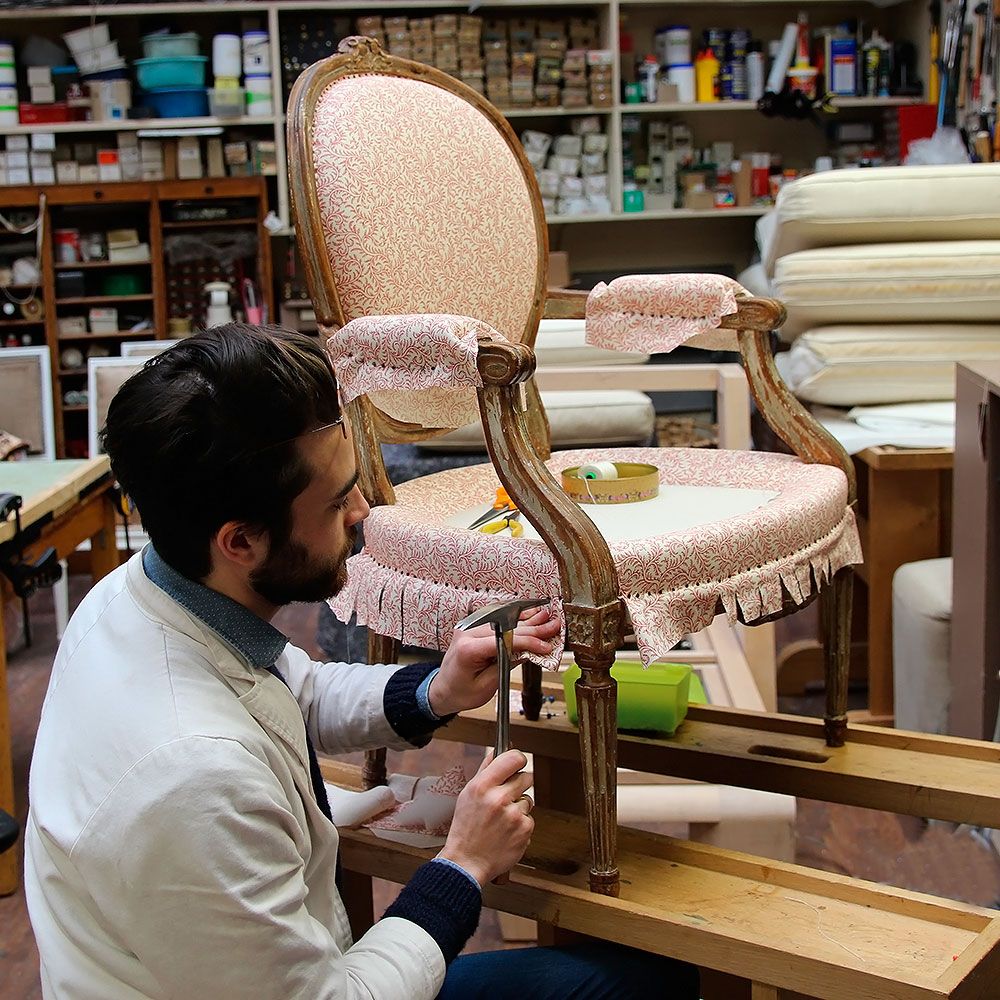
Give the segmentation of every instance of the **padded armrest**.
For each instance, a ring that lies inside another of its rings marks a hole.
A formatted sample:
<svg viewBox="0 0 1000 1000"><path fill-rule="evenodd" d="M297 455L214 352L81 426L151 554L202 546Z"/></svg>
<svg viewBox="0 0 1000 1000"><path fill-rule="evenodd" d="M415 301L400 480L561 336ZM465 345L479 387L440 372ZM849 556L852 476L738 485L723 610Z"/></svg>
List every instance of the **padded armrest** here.
<svg viewBox="0 0 1000 1000"><path fill-rule="evenodd" d="M667 353L684 344L711 350L739 350L735 331L719 329L721 319L738 311L738 296L748 294L736 281L722 275L681 273L661 275L633 275L598 284L588 296L586 312L586 340L591 346L614 350Z"/></svg>
<svg viewBox="0 0 1000 1000"><path fill-rule="evenodd" d="M388 416L427 427L457 427L478 419L475 389L483 386L477 363L480 341L506 342L505 338L485 322L468 317L443 314L416 314L408 315L365 316L351 321L328 338L327 346L345 404L365 394Z"/></svg>

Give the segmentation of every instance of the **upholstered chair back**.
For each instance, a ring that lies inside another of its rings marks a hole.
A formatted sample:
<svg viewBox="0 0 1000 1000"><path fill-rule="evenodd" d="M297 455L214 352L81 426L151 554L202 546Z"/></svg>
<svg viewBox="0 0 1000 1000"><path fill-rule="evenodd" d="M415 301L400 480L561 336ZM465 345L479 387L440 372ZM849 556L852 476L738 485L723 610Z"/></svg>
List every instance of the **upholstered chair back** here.
<svg viewBox="0 0 1000 1000"><path fill-rule="evenodd" d="M535 177L512 130L502 116L476 93L449 76L425 66L385 56L369 38L342 42L342 54L312 66L299 80L290 99L288 132L294 217L321 333L329 335L359 317L448 313L484 321L509 340L533 344L544 301L547 263L547 235ZM418 407L411 422L423 423Z"/></svg>

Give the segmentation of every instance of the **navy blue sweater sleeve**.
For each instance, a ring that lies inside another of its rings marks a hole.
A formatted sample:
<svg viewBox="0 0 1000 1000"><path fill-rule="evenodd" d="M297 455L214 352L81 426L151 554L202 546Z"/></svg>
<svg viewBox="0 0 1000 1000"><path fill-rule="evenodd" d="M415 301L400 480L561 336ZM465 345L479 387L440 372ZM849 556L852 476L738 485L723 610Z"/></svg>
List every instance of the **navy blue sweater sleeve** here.
<svg viewBox="0 0 1000 1000"><path fill-rule="evenodd" d="M437 668L437 663L421 663L404 666L393 674L386 685L383 696L383 708L387 719L395 732L402 738L420 748L428 743L432 732L452 719L453 714L436 720L431 719L418 703L417 690L430 672Z"/></svg>
<svg viewBox="0 0 1000 1000"><path fill-rule="evenodd" d="M412 921L427 931L440 947L447 965L456 957L477 928L481 911L481 894L469 877L458 869L428 861L418 869L396 899L385 912L384 917L400 917Z"/></svg>

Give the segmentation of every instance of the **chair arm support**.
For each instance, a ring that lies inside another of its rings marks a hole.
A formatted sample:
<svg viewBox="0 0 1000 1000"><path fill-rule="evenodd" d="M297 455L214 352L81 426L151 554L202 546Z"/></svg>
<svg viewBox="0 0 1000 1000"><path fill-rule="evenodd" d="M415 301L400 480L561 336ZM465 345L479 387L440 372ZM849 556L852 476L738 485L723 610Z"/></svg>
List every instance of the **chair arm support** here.
<svg viewBox="0 0 1000 1000"><path fill-rule="evenodd" d="M611 655L625 634L627 615L620 599L617 574L609 546L592 520L563 491L533 447L521 398L521 387L534 373L534 353L525 345L480 342L478 363L483 385L478 394L488 451L499 478L508 493L543 538L558 563L566 620L566 647L584 656Z"/></svg>
<svg viewBox="0 0 1000 1000"><path fill-rule="evenodd" d="M771 348L769 331L748 328L738 330L740 348L750 388L762 416L774 432L806 463L824 464L840 468L846 476L848 485L848 503L854 504L856 497L856 477L853 463L843 447L825 428L820 425L788 388L777 371Z"/></svg>

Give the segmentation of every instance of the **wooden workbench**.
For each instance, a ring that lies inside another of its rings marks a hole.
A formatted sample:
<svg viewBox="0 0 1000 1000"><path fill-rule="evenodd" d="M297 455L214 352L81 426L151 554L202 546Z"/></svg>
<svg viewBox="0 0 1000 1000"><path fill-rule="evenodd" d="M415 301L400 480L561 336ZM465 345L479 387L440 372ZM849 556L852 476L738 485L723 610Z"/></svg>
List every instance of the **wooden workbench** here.
<svg viewBox="0 0 1000 1000"><path fill-rule="evenodd" d="M108 459L103 457L87 460L28 461L0 463L0 492L16 493L24 499L20 517L25 557L32 558L50 546L55 548L59 558L65 558L87 539L91 542L91 572L95 582L118 565L115 535L115 513L108 494L113 482ZM6 640L2 604L14 596L5 577L0 592L0 808L15 814L6 667ZM17 851L10 850L0 858L0 896L14 892L18 884ZM0 524L0 545L17 544L14 516Z"/></svg>
<svg viewBox="0 0 1000 1000"><path fill-rule="evenodd" d="M619 830L619 858L622 875L620 899L589 892L587 828L581 816L537 806L535 832L523 863L515 868L508 884L484 887L484 904L562 931L579 933L679 959L750 983L753 1000L778 1000L786 991L821 1000L988 1000L1000 975L1000 917L992 911L713 847L623 828ZM436 851L417 849L375 837L366 830L340 830L345 894L356 935L372 922L371 877L403 883ZM360 788L360 768L323 761L324 777L346 788ZM705 991L705 997L731 999L745 993ZM536 781L536 797L549 794Z"/></svg>

